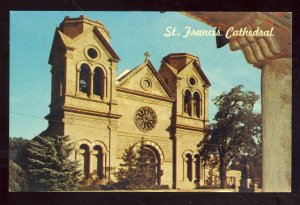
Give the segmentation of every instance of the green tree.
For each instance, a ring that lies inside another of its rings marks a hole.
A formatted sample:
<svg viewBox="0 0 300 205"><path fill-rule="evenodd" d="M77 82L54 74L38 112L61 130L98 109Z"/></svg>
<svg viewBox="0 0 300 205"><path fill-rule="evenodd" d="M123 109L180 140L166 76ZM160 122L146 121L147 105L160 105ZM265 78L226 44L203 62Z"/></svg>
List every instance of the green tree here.
<svg viewBox="0 0 300 205"><path fill-rule="evenodd" d="M28 154L27 163L27 170L30 188L33 191L62 191L73 190L77 189L79 182L80 171L77 170L78 163L69 159L73 146L68 136L58 136L54 137L42 136L36 136L29 144L27 150Z"/></svg>
<svg viewBox="0 0 300 205"><path fill-rule="evenodd" d="M137 170L136 167L137 160L136 158L136 154L134 151L134 150L132 146L125 150L125 152L122 157L123 163L121 163L118 172L115 174L118 181L118 188L121 189L130 189L134 188L133 186L135 183L135 178Z"/></svg>
<svg viewBox="0 0 300 205"><path fill-rule="evenodd" d="M262 127L261 114L251 113L248 118L244 119L244 124L239 130L237 139L235 142L234 152L234 156L232 161L238 169L240 169L242 173L242 184L241 191L248 191L246 187L246 182L248 178L252 178L252 182L258 181L256 182L261 183L261 174L262 166L261 162L262 158Z"/></svg>
<svg viewBox="0 0 300 205"><path fill-rule="evenodd" d="M9 150L10 150L14 151L20 149L18 148L22 147L30 141L26 139L25 139L22 137L12 137L14 138L9 137Z"/></svg>
<svg viewBox="0 0 300 205"><path fill-rule="evenodd" d="M25 165L26 153L26 148L30 140L25 139L21 137L15 137L11 138L10 136L9 141L9 151L11 156L9 157L14 161L20 166L21 166L23 169Z"/></svg>
<svg viewBox="0 0 300 205"><path fill-rule="evenodd" d="M263 138L262 131L262 125L261 116L259 115L256 117L258 118L257 121L256 126L254 126L254 136L256 144L257 145L253 155L251 156L250 163L250 177L251 177L253 182L258 184L258 187L262 188L262 136Z"/></svg>
<svg viewBox="0 0 300 205"><path fill-rule="evenodd" d="M214 117L215 123L210 124L208 131L205 136L203 141L199 144L200 150L200 154L203 156L208 156L215 153L219 158L219 166L220 188L226 188L226 170L229 164L234 160L239 161L242 155L247 156L251 152L253 147L255 147L255 141L253 137L254 133L252 118L256 115L252 113L255 102L260 98L252 91L242 91L243 86L240 85L233 88L227 93L224 92L213 100L214 104L218 107L218 111Z"/></svg>
<svg viewBox="0 0 300 205"><path fill-rule="evenodd" d="M250 177L254 183L256 183L258 186L258 188L262 188L262 144L260 144L257 152L253 157L250 163Z"/></svg>
<svg viewBox="0 0 300 205"><path fill-rule="evenodd" d="M211 188L213 187L214 180L213 178L215 174L215 172L214 172L217 167L219 163L219 161L218 157L214 154L208 156L207 157L204 162L204 167L208 169L208 177L206 183L207 186Z"/></svg>
<svg viewBox="0 0 300 205"><path fill-rule="evenodd" d="M144 142L144 141L143 137L140 143L140 146L137 153L137 161L136 165L137 169L136 180L136 185L138 189L150 189L155 187L156 183L156 170L155 172L156 167L152 158L153 155L151 155L150 151L146 149Z"/></svg>
<svg viewBox="0 0 300 205"><path fill-rule="evenodd" d="M25 173L20 166L13 161L11 160L9 160L9 191L13 192L26 191L27 189L27 183L25 175Z"/></svg>
<svg viewBox="0 0 300 205"><path fill-rule="evenodd" d="M115 185L117 189L151 189L156 188L156 182L155 165L153 162L152 157L146 147L144 143L143 137L140 142L140 146L136 153L132 147L127 148L122 158L124 163L120 164L119 170L115 174L118 181Z"/></svg>

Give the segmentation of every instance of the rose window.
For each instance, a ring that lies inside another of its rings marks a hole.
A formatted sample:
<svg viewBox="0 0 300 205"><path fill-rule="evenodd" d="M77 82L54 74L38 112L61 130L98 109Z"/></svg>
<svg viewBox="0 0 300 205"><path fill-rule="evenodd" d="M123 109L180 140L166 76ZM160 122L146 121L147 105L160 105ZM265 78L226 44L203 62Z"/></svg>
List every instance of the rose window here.
<svg viewBox="0 0 300 205"><path fill-rule="evenodd" d="M138 109L135 114L135 123L138 128L143 131L146 131L151 130L155 127L157 122L157 118L156 114L152 108L148 107L145 106Z"/></svg>

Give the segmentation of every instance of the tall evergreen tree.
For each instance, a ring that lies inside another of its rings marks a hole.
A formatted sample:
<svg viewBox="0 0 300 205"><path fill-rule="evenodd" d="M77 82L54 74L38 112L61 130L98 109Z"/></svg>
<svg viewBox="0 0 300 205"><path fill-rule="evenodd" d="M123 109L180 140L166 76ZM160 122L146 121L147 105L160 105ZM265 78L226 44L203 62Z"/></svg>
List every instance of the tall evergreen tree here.
<svg viewBox="0 0 300 205"><path fill-rule="evenodd" d="M133 186L135 183L135 177L137 172L136 165L136 154L134 151L133 147L132 146L127 149L126 149L124 155L123 153L122 159L124 163L121 163L118 172L115 174L118 181L117 188L122 189L131 189L135 188Z"/></svg>
<svg viewBox="0 0 300 205"><path fill-rule="evenodd" d="M116 189L151 189L155 188L156 184L156 176L155 172L156 166L153 162L152 156L149 154L149 150L147 150L144 143L144 139L142 137L139 148L136 153L133 147L130 147L127 149L125 151L122 158L124 162L120 164L120 167L116 175L118 181L116 184Z"/></svg>
<svg viewBox="0 0 300 205"><path fill-rule="evenodd" d="M29 180L30 189L34 191L61 191L74 190L78 187L80 172L77 168L78 167L78 163L69 159L73 146L68 136L58 136L54 137L42 136L36 136L29 144L27 150L28 154L27 163L27 169Z"/></svg>
<svg viewBox="0 0 300 205"><path fill-rule="evenodd" d="M145 189L154 188L156 184L156 170L155 172L156 167L155 162L152 158L151 153L150 155L149 150L146 149L144 142L144 141L143 137L140 143L140 148L138 149L137 156L137 167L136 184L139 189Z"/></svg>

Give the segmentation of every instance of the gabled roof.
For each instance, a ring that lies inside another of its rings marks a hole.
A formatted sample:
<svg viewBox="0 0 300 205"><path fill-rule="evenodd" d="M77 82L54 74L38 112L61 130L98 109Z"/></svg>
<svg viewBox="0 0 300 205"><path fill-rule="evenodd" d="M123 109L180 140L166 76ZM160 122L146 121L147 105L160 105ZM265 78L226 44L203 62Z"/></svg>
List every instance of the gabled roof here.
<svg viewBox="0 0 300 205"><path fill-rule="evenodd" d="M93 31L99 39L103 44L110 54L112 55L113 59L117 61L117 62L121 60L120 59L119 56L115 53L114 49L111 47L110 43L106 40L97 27L94 27Z"/></svg>
<svg viewBox="0 0 300 205"><path fill-rule="evenodd" d="M190 64L194 64L193 65L196 69L203 80L206 86L209 86L207 87L211 86L211 85L208 79L201 68L198 62L194 60L193 60L185 66L178 74L179 74L183 72L184 72L185 68L187 68Z"/></svg>
<svg viewBox="0 0 300 205"><path fill-rule="evenodd" d="M194 60L192 62L194 66L204 81L207 86L211 86L211 83L210 82L204 73L199 64L199 63Z"/></svg>
<svg viewBox="0 0 300 205"><path fill-rule="evenodd" d="M196 69L198 73L203 80L205 84L205 85L209 86L211 85L208 79L202 70L200 64L199 57L196 56L188 53L172 53L162 58L162 65L165 65L164 68L168 68L170 71L176 75L180 74L180 73L184 72L185 69L192 64Z"/></svg>
<svg viewBox="0 0 300 205"><path fill-rule="evenodd" d="M72 39L59 30L59 28L56 28L55 34L52 46L50 53L49 62L49 64L52 64L52 60L54 53L58 52L58 50L64 50L68 48L75 49L68 46L69 45L76 42L77 41L84 35L88 32L90 32L91 31L86 31L80 34L74 38ZM112 57L113 60L117 62L121 59L119 57L111 46L109 42L106 40L97 27L94 27L92 31L99 40L103 45Z"/></svg>
<svg viewBox="0 0 300 205"><path fill-rule="evenodd" d="M52 61L54 53L56 53L60 50L65 50L67 48L67 44L71 39L67 36L62 33L58 28L56 28L52 45L49 58L48 63L52 65Z"/></svg>
<svg viewBox="0 0 300 205"><path fill-rule="evenodd" d="M169 69L169 70L173 71L171 72L174 73L176 76L178 74L178 70L169 64L163 59L162 62L162 64L165 64Z"/></svg>
<svg viewBox="0 0 300 205"><path fill-rule="evenodd" d="M122 76L121 77L117 76L117 81L121 83L122 81L123 83L123 79L124 79L131 73L140 66L144 67L142 66L143 64L140 65L134 68Z"/></svg>
<svg viewBox="0 0 300 205"><path fill-rule="evenodd" d="M151 60L146 60L144 63L139 65L133 69L129 72L127 73L118 80L118 85L120 86L124 83L141 70L146 66L148 66L150 70L156 78L161 86L167 94L171 99L174 99L174 97L168 86L167 86L162 78L156 70L150 61Z"/></svg>

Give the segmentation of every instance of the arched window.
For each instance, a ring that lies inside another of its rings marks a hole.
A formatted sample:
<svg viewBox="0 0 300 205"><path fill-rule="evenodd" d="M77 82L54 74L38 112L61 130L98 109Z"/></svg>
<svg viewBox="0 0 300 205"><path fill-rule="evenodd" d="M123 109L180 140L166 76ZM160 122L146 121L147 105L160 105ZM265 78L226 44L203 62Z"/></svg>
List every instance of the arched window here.
<svg viewBox="0 0 300 205"><path fill-rule="evenodd" d="M190 116L191 114L191 92L188 90L186 90L184 96L184 112L189 114Z"/></svg>
<svg viewBox="0 0 300 205"><path fill-rule="evenodd" d="M195 92L193 96L193 114L197 116L198 117L200 117L200 110L201 104L201 100L200 96L198 92Z"/></svg>
<svg viewBox="0 0 300 205"><path fill-rule="evenodd" d="M96 152L97 150L96 156L95 154L96 158L96 167L97 167L96 171L97 175L99 178L99 179L103 179L104 178L103 167L104 169L103 164L103 150L101 146L97 145L93 148Z"/></svg>
<svg viewBox="0 0 300 205"><path fill-rule="evenodd" d="M89 95L90 93L89 88L90 90L90 67L86 64L85 63L81 65L80 70L79 88L79 92L80 91Z"/></svg>
<svg viewBox="0 0 300 205"><path fill-rule="evenodd" d="M193 172L192 168L192 164L193 160L192 159L192 155L190 154L186 154L186 158L187 168L186 166L187 170L186 168L187 177L189 181L192 181L192 172Z"/></svg>
<svg viewBox="0 0 300 205"><path fill-rule="evenodd" d="M89 177L90 169L90 159L89 146L85 144L81 144L83 145L80 145L80 149L83 149L84 150L83 155L83 172L85 177L87 178Z"/></svg>
<svg viewBox="0 0 300 205"><path fill-rule="evenodd" d="M94 72L93 81L94 85L93 86L93 94L100 96L102 99L104 96L104 74L101 68L97 67L98 68L95 68Z"/></svg>

